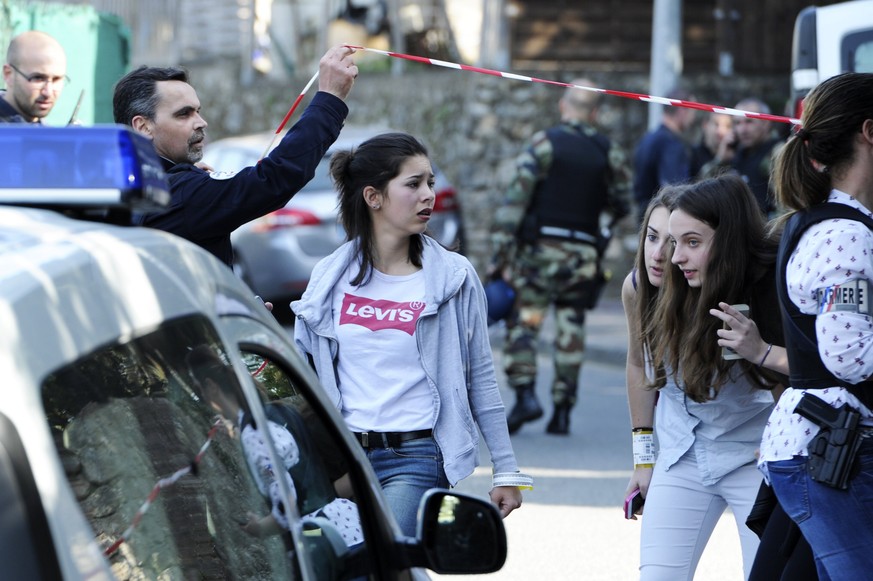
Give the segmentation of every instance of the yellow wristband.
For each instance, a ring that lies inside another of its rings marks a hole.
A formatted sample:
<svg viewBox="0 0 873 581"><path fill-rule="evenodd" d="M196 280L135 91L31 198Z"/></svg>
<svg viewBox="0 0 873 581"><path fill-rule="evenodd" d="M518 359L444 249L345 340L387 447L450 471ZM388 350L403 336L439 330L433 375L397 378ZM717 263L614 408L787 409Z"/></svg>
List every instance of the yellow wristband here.
<svg viewBox="0 0 873 581"><path fill-rule="evenodd" d="M650 468L654 467L655 459L655 448L653 432L651 428L635 428L632 435L634 463L634 468Z"/></svg>

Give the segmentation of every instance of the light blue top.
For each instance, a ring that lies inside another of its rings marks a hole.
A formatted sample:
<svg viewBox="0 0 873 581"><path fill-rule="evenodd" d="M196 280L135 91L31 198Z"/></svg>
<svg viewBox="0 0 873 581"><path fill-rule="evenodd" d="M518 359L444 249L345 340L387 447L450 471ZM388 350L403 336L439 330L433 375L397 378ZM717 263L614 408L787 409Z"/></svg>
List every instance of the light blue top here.
<svg viewBox="0 0 873 581"><path fill-rule="evenodd" d="M445 249L429 237L424 236L422 263L425 276L426 305L417 323L415 333L420 359L433 394L434 436L443 454L445 474L452 486L473 472L478 463L479 428L491 455L494 486L510 482L520 486L517 462L512 449L505 416L505 411L496 380L487 326L486 300L482 285L473 267L465 257ZM335 371L335 362L339 349L335 334L331 305L331 291L351 262L357 258L356 241L345 244L317 264L302 299L290 304L297 318L294 330L295 344L304 357L309 356L325 390L337 409L342 409L342 396Z"/></svg>
<svg viewBox="0 0 873 581"><path fill-rule="evenodd" d="M716 398L699 404L690 398L671 380L661 389L656 407L655 428L659 446L658 464L665 464L668 470L689 450L693 449L703 485L716 484L721 478L742 466L755 462L755 454L760 445L762 433L774 404L771 392L757 388L742 372L740 366L734 365L731 371L731 378L719 391Z"/></svg>

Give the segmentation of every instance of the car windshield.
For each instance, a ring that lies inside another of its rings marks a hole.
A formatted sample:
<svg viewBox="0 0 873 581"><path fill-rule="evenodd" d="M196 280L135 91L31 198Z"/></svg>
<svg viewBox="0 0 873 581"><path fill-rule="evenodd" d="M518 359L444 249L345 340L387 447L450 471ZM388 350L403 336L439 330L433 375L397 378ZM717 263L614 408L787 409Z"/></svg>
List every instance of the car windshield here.
<svg viewBox="0 0 873 581"><path fill-rule="evenodd" d="M53 373L44 381L42 394L45 412L71 486L118 579L196 578L201 579L298 579L300 574L287 552L295 544L287 533L261 539L243 528L251 514L260 515L271 510L268 495L247 435L255 425L219 337L206 318L190 317L170 322L154 332L123 344L108 346Z"/></svg>

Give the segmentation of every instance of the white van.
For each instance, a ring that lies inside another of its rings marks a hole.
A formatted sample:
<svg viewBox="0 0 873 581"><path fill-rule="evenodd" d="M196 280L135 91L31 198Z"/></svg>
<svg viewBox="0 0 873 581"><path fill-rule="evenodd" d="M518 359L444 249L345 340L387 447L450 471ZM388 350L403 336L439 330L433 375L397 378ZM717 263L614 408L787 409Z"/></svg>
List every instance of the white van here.
<svg viewBox="0 0 873 581"><path fill-rule="evenodd" d="M792 116L800 118L802 98L820 82L841 72L873 72L873 0L856 0L825 6L811 6L802 10L796 18L793 38L791 88Z"/></svg>

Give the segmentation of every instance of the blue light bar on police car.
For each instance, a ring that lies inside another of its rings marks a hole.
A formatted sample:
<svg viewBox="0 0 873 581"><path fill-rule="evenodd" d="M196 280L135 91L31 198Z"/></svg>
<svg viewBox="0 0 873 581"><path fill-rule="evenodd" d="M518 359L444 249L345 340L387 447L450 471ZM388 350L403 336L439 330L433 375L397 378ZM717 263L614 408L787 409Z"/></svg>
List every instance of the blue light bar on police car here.
<svg viewBox="0 0 873 581"><path fill-rule="evenodd" d="M153 211L166 208L170 199L169 189L161 163L151 141L123 125L48 127L23 124L0 125L0 203L31 206L60 207L124 208L134 211Z"/></svg>

